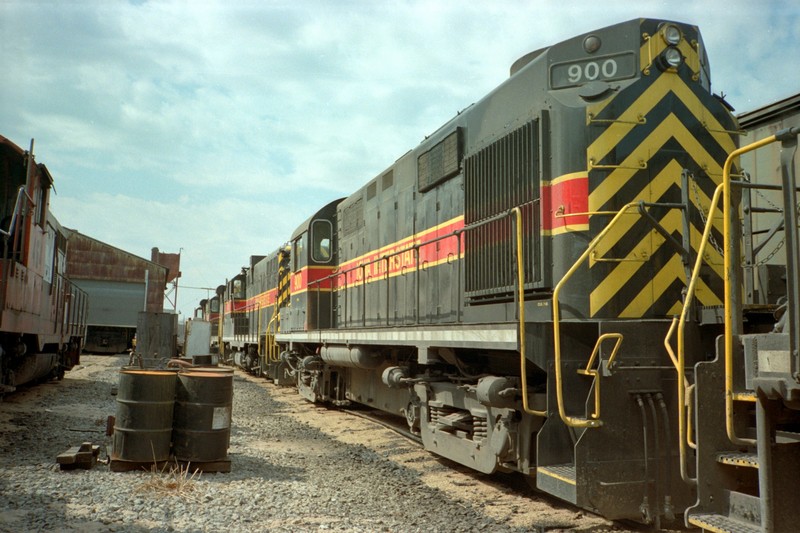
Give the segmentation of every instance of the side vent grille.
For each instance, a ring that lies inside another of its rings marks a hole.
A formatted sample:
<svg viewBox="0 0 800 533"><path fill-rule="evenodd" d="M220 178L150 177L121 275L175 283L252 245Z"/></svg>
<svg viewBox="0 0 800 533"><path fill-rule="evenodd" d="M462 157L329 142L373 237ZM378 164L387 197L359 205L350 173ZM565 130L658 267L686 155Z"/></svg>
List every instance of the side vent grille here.
<svg viewBox="0 0 800 533"><path fill-rule="evenodd" d="M364 211L362 198L358 198L355 202L344 208L342 226L343 236L350 235L364 225Z"/></svg>
<svg viewBox="0 0 800 533"><path fill-rule="evenodd" d="M393 186L393 170L390 170L382 176L382 190L384 191Z"/></svg>
<svg viewBox="0 0 800 533"><path fill-rule="evenodd" d="M514 207L522 206L523 222L523 247L526 288L533 288L541 279L539 192L539 154L538 121L534 119L465 159L465 224L469 226L503 213ZM466 264L466 289L468 302L475 303L513 298L516 286L515 263L516 238L513 217L507 217L478 226L466 232L465 254Z"/></svg>
<svg viewBox="0 0 800 533"><path fill-rule="evenodd" d="M463 128L457 128L454 132L450 134L418 158L418 188L420 192L425 192L440 183L458 174L463 156L462 142Z"/></svg>

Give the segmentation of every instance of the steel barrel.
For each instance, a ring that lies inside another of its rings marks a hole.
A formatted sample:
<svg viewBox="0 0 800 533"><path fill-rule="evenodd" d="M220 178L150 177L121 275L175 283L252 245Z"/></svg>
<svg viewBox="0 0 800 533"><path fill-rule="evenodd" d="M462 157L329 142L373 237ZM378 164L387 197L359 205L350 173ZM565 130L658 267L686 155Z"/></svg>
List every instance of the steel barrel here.
<svg viewBox="0 0 800 533"><path fill-rule="evenodd" d="M178 379L174 412L174 423L172 439L174 457L180 461L203 462L226 460L230 437L233 391L233 373L222 369L216 371L191 369L178 374Z"/></svg>
<svg viewBox="0 0 800 533"><path fill-rule="evenodd" d="M133 462L156 462L168 460L170 455L170 444L172 430L176 381L176 372L134 369L122 369L120 373L117 397L117 407L112 448L112 459Z"/></svg>

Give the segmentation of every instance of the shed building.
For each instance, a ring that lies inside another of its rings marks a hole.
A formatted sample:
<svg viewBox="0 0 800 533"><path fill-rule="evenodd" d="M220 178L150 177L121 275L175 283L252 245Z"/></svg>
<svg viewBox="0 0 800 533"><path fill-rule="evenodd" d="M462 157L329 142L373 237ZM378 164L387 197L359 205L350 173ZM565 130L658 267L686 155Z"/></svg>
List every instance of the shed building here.
<svg viewBox="0 0 800 533"><path fill-rule="evenodd" d="M67 276L89 295L88 325L84 351L91 353L121 353L130 348L137 328L138 313L142 311L160 313L164 306L164 293L169 275L169 268L130 253L73 230L69 230L69 245L70 253L67 263Z"/></svg>

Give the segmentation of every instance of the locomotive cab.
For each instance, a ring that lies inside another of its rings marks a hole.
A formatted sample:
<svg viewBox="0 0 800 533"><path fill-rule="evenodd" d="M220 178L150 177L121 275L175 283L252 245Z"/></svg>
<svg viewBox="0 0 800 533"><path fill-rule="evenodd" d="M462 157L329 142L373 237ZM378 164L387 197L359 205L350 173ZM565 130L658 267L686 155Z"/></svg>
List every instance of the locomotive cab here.
<svg viewBox="0 0 800 533"><path fill-rule="evenodd" d="M337 242L335 229L336 207L341 200L335 200L324 207L308 219L295 230L290 241L291 280L290 284L291 304L281 311L281 322L283 331L307 331L317 329L326 329L333 326L333 315L335 307L335 295L332 290L338 258Z"/></svg>

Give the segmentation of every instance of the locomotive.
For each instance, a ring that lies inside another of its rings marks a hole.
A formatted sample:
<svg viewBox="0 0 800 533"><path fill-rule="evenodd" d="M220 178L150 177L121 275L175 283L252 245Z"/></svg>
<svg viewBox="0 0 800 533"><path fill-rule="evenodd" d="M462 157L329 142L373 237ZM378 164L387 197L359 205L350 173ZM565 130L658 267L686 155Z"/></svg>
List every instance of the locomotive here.
<svg viewBox="0 0 800 533"><path fill-rule="evenodd" d="M68 248L67 234L49 210L49 193L53 185L53 179L46 166L35 162L32 141L30 150L24 151L8 139L0 135L0 236L2 240L2 255L0 259L0 394L14 391L17 386L38 380L63 377L64 373L78 363L86 326L88 299L86 294L65 277Z"/></svg>
<svg viewBox="0 0 800 533"><path fill-rule="evenodd" d="M712 531L793 531L800 507L792 484L800 470L798 320L800 310L795 165L789 154L780 161L781 173L748 174L738 156L770 144L792 155L797 129L789 129L738 149L744 132L723 97L712 94L709 62L698 27L670 21L637 19L580 35L525 55L512 65L509 79L452 119L348 197L327 203L296 229L285 246L265 256L251 256L249 265L218 289L220 356L284 385L293 385L307 400L335 405L364 405L402 417L427 450L481 472L520 472L534 488L611 519L629 519L661 526L677 520Z"/></svg>

